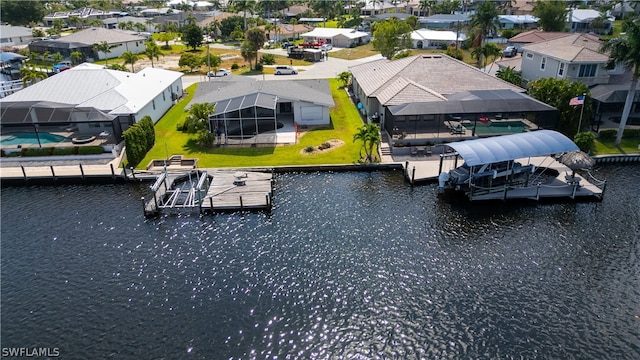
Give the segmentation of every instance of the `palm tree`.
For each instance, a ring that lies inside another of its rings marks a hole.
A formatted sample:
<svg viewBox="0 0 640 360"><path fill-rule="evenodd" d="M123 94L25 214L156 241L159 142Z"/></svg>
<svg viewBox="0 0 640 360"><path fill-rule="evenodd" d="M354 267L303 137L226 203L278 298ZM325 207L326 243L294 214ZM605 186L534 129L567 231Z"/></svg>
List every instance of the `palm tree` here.
<svg viewBox="0 0 640 360"><path fill-rule="evenodd" d="M620 146L624 131L634 99L637 85L640 75L640 16L635 19L629 19L624 22L621 31L625 33L624 37L620 37L612 39L604 43L601 49L602 52L609 52L609 61L608 66L612 67L617 63L622 63L632 71L632 78L627 95L615 142L616 146Z"/></svg>
<svg viewBox="0 0 640 360"><path fill-rule="evenodd" d="M244 30L247 31L247 13L254 14L254 8L257 2L250 0L229 0L229 4L231 8L235 13L243 12L244 22Z"/></svg>
<svg viewBox="0 0 640 360"><path fill-rule="evenodd" d="M485 68L488 59L492 58L491 60L492 64L491 67L493 66L493 62L499 57L501 56L501 51L497 46L496 44L492 43L488 43L483 46L484 66ZM490 68L488 71L492 70Z"/></svg>
<svg viewBox="0 0 640 360"><path fill-rule="evenodd" d="M424 15L429 16L431 15L431 8L432 10L434 4L434 0L420 0L419 4L419 8Z"/></svg>
<svg viewBox="0 0 640 360"><path fill-rule="evenodd" d="M84 60L84 55L82 52L78 51L74 51L70 53L70 58L73 64L77 65L78 64Z"/></svg>
<svg viewBox="0 0 640 360"><path fill-rule="evenodd" d="M476 12L472 17L471 24L472 28L476 29L476 37L473 42L473 46L481 46L489 33L495 32L499 25L498 20L498 10L492 1L487 1L480 4L477 8Z"/></svg>
<svg viewBox="0 0 640 360"><path fill-rule="evenodd" d="M137 55L130 51L124 51L121 56L124 60L124 64L131 64L131 71L134 72L134 65L139 59Z"/></svg>
<svg viewBox="0 0 640 360"><path fill-rule="evenodd" d="M362 141L365 149L366 157L364 162L373 162L375 157L373 155L374 147L377 148L381 142L380 129L377 125L372 123L368 123L359 128L358 132L354 134L353 141Z"/></svg>
<svg viewBox="0 0 640 360"><path fill-rule="evenodd" d="M112 51L110 50L114 48L118 45L111 45L105 41L101 41L100 43L97 43L93 45L93 49L97 52L103 52L105 55L105 66L109 65L108 64L108 54Z"/></svg>
<svg viewBox="0 0 640 360"><path fill-rule="evenodd" d="M145 44L145 52L146 56L150 59L152 67L153 69L154 65L154 61L153 63L154 58L158 60L159 60L159 56L162 55L162 54L158 46L153 39L150 38Z"/></svg>
<svg viewBox="0 0 640 360"><path fill-rule="evenodd" d="M505 69L499 69L496 73L496 77L502 80L506 81L510 83L518 86L522 86L522 79L521 75L517 72L516 72L514 67L508 67Z"/></svg>
<svg viewBox="0 0 640 360"><path fill-rule="evenodd" d="M19 71L20 75L22 78L23 87L27 87L29 84L33 84L39 80L43 80L47 78L47 74L45 72L30 68L26 67L22 67Z"/></svg>

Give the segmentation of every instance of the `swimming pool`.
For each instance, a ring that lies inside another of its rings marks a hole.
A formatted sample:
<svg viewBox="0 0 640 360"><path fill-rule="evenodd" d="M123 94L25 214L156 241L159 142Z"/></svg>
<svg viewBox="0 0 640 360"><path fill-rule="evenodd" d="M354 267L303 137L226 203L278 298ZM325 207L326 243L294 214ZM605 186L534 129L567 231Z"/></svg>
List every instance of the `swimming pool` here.
<svg viewBox="0 0 640 360"><path fill-rule="evenodd" d="M511 121L490 121L485 123L478 121L476 124L475 134L479 135L507 134L526 132L530 127L523 122L518 120L513 120Z"/></svg>
<svg viewBox="0 0 640 360"><path fill-rule="evenodd" d="M2 135L0 139L0 146L7 146L25 144L38 144L38 136L41 144L59 143L64 141L68 141L68 138L58 135L45 132L38 132L38 135L34 132L22 132L18 133L14 133L6 135Z"/></svg>

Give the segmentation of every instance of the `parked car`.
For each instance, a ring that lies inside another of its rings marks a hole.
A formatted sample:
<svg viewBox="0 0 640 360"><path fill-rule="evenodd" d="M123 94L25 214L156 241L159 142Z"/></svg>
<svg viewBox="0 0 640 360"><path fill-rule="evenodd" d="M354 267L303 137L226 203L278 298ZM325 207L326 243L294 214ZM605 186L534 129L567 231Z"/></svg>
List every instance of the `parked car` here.
<svg viewBox="0 0 640 360"><path fill-rule="evenodd" d="M320 49L324 51L327 51L332 49L332 44L326 43L322 45Z"/></svg>
<svg viewBox="0 0 640 360"><path fill-rule="evenodd" d="M224 69L218 69L216 72L210 71L208 74L209 77L221 77L225 76L230 75L232 74L230 70L226 69L222 68Z"/></svg>
<svg viewBox="0 0 640 360"><path fill-rule="evenodd" d="M274 70L274 74L277 75L285 75L289 74L290 75L294 75L298 73L297 69L291 66L276 66Z"/></svg>
<svg viewBox="0 0 640 360"><path fill-rule="evenodd" d="M507 46L503 51L503 56L506 57L513 57L517 55L518 49L514 46Z"/></svg>

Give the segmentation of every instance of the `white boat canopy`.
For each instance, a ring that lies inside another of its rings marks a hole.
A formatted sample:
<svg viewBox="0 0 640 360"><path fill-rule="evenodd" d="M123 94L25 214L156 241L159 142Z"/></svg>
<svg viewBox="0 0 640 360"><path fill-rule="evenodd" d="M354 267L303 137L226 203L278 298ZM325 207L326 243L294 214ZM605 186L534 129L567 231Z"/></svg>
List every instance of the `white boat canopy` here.
<svg viewBox="0 0 640 360"><path fill-rule="evenodd" d="M572 141L564 135L558 132L550 130L540 130L509 135L499 136L456 142L446 144L455 150L464 160L468 166L472 166L538 156L543 156L579 150L578 146Z"/></svg>

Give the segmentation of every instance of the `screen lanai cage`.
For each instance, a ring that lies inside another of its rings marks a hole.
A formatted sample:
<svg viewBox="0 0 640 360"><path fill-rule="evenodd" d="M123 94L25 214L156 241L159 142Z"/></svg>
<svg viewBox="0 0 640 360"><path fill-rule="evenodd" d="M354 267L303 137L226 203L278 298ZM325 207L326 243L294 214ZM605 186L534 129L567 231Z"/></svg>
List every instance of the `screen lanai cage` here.
<svg viewBox="0 0 640 360"><path fill-rule="evenodd" d="M276 106L278 102L278 96L262 93L254 93L217 102L215 108L215 112L209 116L209 123L210 129L217 137L216 142L231 145L256 145L260 144L267 145L273 145L277 143L277 130L283 126L276 117Z"/></svg>
<svg viewBox="0 0 640 360"><path fill-rule="evenodd" d="M111 134L114 141L119 142L122 138L122 132L127 129L129 125L133 124L133 119L128 115L119 116L108 114L98 109L90 107L79 107L68 104L43 101L23 102L0 102L1 130L3 134L12 132L25 131L32 131L36 128L43 131L71 133L75 136L84 135L97 135L103 133Z"/></svg>

